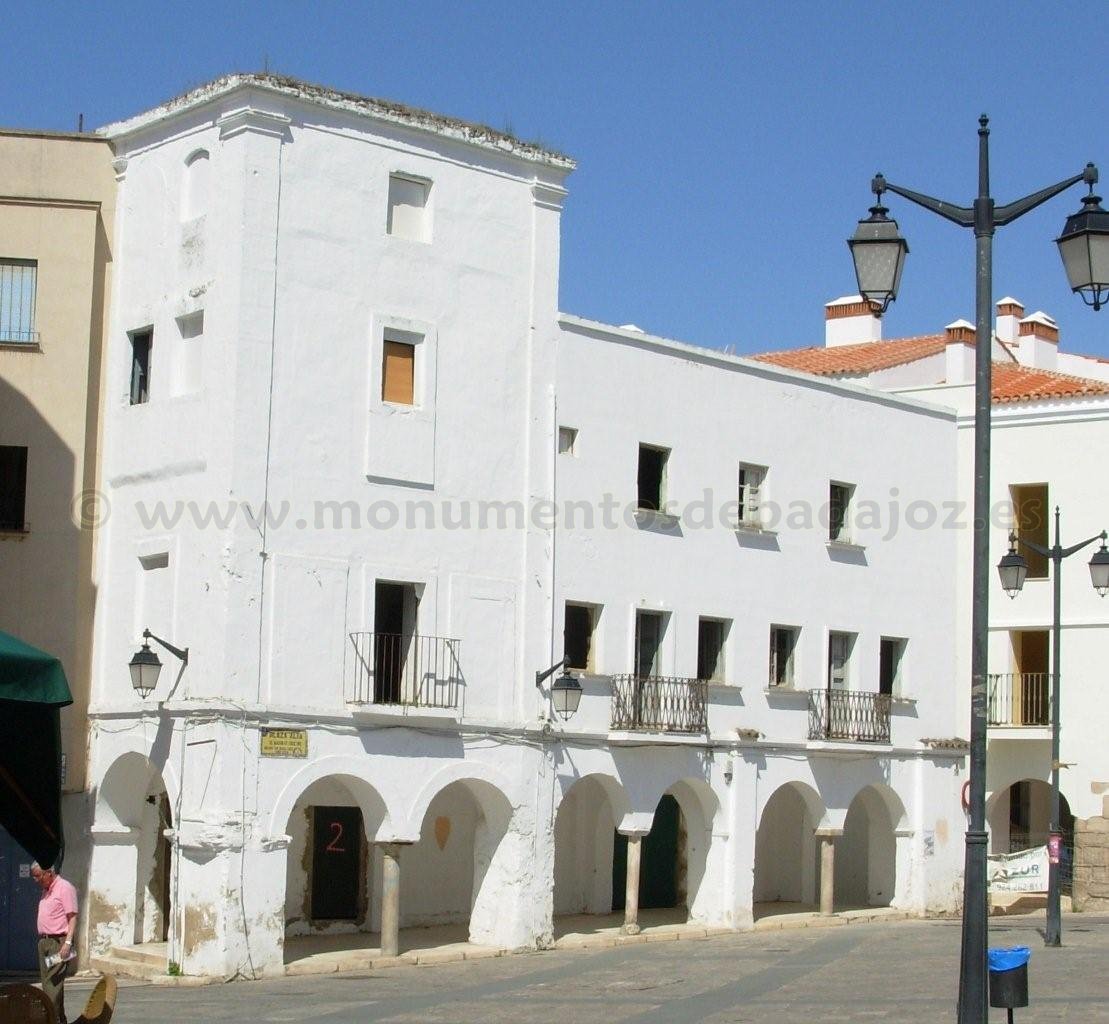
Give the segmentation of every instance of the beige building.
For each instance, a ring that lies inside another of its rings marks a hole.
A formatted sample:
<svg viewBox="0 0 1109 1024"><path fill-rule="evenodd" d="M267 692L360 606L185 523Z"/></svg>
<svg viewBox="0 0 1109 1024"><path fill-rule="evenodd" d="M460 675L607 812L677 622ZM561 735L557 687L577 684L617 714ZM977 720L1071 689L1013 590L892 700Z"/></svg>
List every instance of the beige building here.
<svg viewBox="0 0 1109 1024"><path fill-rule="evenodd" d="M94 598L95 507L83 507L82 494L97 490L103 344L110 291L111 243L116 185L109 143L93 135L0 130L0 629L61 657L76 701L62 713L65 777L63 805L70 854L80 854L86 767L87 721ZM84 869L72 855L66 865L74 877Z"/></svg>

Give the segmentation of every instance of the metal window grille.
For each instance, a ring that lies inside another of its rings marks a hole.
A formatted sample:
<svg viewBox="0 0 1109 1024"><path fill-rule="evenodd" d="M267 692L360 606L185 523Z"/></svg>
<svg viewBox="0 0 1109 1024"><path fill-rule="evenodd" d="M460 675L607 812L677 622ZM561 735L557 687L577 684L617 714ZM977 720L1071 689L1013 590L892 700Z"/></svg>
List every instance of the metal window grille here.
<svg viewBox="0 0 1109 1024"><path fill-rule="evenodd" d="M37 262L32 260L0 259L0 342L33 344L39 339L35 327L35 314L37 283Z"/></svg>
<svg viewBox="0 0 1109 1024"><path fill-rule="evenodd" d="M890 743L890 721L891 699L889 695L870 692L828 689L809 691L809 740L838 740L858 742Z"/></svg>
<svg viewBox="0 0 1109 1024"><path fill-rule="evenodd" d="M350 633L355 655L353 684L347 695L347 703L362 705L397 705L452 709L458 707L463 679L459 659L460 641L439 637L369 632Z"/></svg>
<svg viewBox="0 0 1109 1024"><path fill-rule="evenodd" d="M707 733L708 681L689 678L622 674L612 678L612 699L611 728L621 730L690 733Z"/></svg>
<svg viewBox="0 0 1109 1024"><path fill-rule="evenodd" d="M988 676L988 723L992 726L1035 726L1046 727L1051 724L1051 693L1052 675L1048 673L1003 673Z"/></svg>

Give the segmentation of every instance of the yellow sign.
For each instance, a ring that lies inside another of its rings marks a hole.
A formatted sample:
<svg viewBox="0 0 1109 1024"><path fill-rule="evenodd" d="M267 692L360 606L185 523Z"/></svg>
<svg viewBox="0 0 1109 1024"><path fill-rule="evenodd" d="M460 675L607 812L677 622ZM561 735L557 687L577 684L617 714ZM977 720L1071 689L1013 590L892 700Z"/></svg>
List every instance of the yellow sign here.
<svg viewBox="0 0 1109 1024"><path fill-rule="evenodd" d="M308 741L307 730L265 728L261 730L260 755L266 757L306 758L308 754Z"/></svg>

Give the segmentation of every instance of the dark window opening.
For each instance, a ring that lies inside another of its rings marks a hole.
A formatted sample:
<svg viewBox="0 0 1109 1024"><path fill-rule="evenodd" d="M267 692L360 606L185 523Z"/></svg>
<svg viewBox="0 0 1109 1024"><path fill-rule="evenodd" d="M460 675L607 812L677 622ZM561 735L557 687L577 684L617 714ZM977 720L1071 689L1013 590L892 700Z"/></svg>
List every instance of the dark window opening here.
<svg viewBox="0 0 1109 1024"><path fill-rule="evenodd" d="M28 447L23 446L0 446L0 530L11 531L23 531L25 527L27 468Z"/></svg>
<svg viewBox="0 0 1109 1024"><path fill-rule="evenodd" d="M638 508L651 511L661 511L665 500L664 486L665 480L665 473L669 452L664 449L641 444L639 448L638 475Z"/></svg>
<svg viewBox="0 0 1109 1024"><path fill-rule="evenodd" d="M850 536L849 531L848 515L852 493L852 488L844 484L831 483L829 497L829 539L834 542L847 542Z"/></svg>
<svg viewBox="0 0 1109 1024"><path fill-rule="evenodd" d="M773 686L791 687L794 679L794 653L798 636L798 630L789 627L773 626L770 632L770 651L769 684Z"/></svg>
<svg viewBox="0 0 1109 1024"><path fill-rule="evenodd" d="M636 616L635 633L635 675L642 678L659 675L659 658L664 626L663 614L656 612L639 611Z"/></svg>
<svg viewBox="0 0 1109 1024"><path fill-rule="evenodd" d="M724 658L725 622L721 620L701 618L698 625L698 657L697 678L702 680L721 681L724 676Z"/></svg>
<svg viewBox="0 0 1109 1024"><path fill-rule="evenodd" d="M1014 514L1014 529L1021 540L1034 543L1043 548L1050 547L1049 532L1050 517L1048 487L1045 483L1029 485L1012 485L1010 490ZM1049 560L1046 556L1023 544L1018 548L1028 564L1028 579L1046 579L1049 574Z"/></svg>
<svg viewBox="0 0 1109 1024"><path fill-rule="evenodd" d="M130 385L130 405L144 404L149 401L149 394L153 330L146 330L131 334L132 358Z"/></svg>
<svg viewBox="0 0 1109 1024"><path fill-rule="evenodd" d="M411 689L411 672L408 668L415 632L418 602L415 585L377 581L375 585L374 702L385 704L403 703L413 695L405 693L407 680Z"/></svg>
<svg viewBox="0 0 1109 1024"><path fill-rule="evenodd" d="M594 610L591 606L567 604L565 608L564 631L564 655L566 659L567 667L587 671L593 669L593 658L592 641L594 626Z"/></svg>
<svg viewBox="0 0 1109 1024"><path fill-rule="evenodd" d="M892 695L899 692L900 686L901 663L904 651L905 644L903 640L891 638L882 638L880 642L880 666L879 689L880 694Z"/></svg>

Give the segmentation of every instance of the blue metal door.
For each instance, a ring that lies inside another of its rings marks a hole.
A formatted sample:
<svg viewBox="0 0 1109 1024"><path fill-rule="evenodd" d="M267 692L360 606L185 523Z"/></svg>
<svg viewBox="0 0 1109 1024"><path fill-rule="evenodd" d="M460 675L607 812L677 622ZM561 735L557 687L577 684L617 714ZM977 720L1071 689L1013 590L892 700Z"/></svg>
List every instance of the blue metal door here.
<svg viewBox="0 0 1109 1024"><path fill-rule="evenodd" d="M0 972L18 972L37 971L37 909L40 892L38 886L30 876L30 865L33 858L0 826Z"/></svg>

